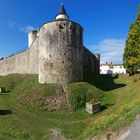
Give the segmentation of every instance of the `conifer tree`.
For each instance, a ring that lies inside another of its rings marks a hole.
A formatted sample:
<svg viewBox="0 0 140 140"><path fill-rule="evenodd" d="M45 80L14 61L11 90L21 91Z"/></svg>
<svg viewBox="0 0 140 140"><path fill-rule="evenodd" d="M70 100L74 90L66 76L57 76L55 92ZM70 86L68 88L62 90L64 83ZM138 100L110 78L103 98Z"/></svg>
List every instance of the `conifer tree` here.
<svg viewBox="0 0 140 140"><path fill-rule="evenodd" d="M124 66L129 74L132 75L136 73L140 68L140 6L139 4L139 9L138 14L136 20L133 24L130 25L130 29L128 35L128 37L126 41L124 52L123 58L124 64Z"/></svg>

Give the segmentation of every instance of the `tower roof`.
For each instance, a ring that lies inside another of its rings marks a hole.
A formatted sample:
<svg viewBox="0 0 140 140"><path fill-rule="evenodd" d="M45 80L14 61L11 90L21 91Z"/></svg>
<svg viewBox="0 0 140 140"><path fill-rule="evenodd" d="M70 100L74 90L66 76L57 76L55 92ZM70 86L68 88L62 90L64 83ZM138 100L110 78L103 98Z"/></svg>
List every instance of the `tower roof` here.
<svg viewBox="0 0 140 140"><path fill-rule="evenodd" d="M59 11L56 16L56 19L69 19L69 16L68 16L63 4L62 2L61 5L61 6Z"/></svg>

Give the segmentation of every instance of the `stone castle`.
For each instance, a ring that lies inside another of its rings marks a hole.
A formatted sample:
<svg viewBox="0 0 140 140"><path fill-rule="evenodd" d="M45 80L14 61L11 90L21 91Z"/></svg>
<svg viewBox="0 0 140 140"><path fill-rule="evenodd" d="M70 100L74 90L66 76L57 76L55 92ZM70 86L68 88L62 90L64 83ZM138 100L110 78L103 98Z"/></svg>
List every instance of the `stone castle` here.
<svg viewBox="0 0 140 140"><path fill-rule="evenodd" d="M100 55L91 53L88 49L84 47L83 42L83 28L79 24L69 20L69 18L62 3L60 10L56 16L54 21L51 21L44 24L37 30L32 31L28 33L28 48L27 50L11 56L0 61L0 75L17 74L38 74L38 79L39 83L58 83L62 85L69 83L83 80L83 72L92 72L99 73L100 59Z"/></svg>

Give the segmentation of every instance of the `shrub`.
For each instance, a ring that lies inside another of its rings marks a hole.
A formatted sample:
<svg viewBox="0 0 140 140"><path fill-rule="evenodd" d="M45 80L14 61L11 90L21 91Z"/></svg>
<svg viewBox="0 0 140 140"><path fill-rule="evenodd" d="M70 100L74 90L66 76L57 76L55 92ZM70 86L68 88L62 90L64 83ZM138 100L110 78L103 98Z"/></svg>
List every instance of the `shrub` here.
<svg viewBox="0 0 140 140"><path fill-rule="evenodd" d="M98 89L92 85L91 85L87 83L82 82L78 83L70 84L68 87L68 98L69 102L71 105L73 110L77 110L77 109L85 107L86 102L88 102L94 99L97 103L98 102L100 97L103 95L101 91L101 90Z"/></svg>

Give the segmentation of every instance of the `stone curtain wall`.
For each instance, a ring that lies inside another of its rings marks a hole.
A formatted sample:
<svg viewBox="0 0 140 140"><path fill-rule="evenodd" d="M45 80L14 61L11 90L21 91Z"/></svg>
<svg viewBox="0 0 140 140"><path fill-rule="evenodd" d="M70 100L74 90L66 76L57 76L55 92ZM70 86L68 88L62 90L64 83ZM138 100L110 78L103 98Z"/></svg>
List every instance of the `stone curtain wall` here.
<svg viewBox="0 0 140 140"><path fill-rule="evenodd" d="M38 74L38 53L39 55L38 49L38 45L39 39L37 38L34 42L30 49L28 49L25 51L18 54L16 54L12 56L2 60L0 60L0 75L17 74L27 74L25 73L32 74Z"/></svg>
<svg viewBox="0 0 140 140"><path fill-rule="evenodd" d="M15 73L23 73L23 74L28 72L28 51L23 51L25 52L20 53L5 59L0 61L0 75L5 75Z"/></svg>
<svg viewBox="0 0 140 140"><path fill-rule="evenodd" d="M91 52L85 47L83 49L83 68L84 72L90 72L99 73L100 69L100 55L98 54L94 54Z"/></svg>
<svg viewBox="0 0 140 140"><path fill-rule="evenodd" d="M38 74L39 70L38 71L39 65L38 67L39 63L39 36L33 43L31 47L27 50L29 50L29 64L28 73L31 74Z"/></svg>
<svg viewBox="0 0 140 140"><path fill-rule="evenodd" d="M64 20L63 21L57 20L58 21L50 22L45 24L40 28L39 37L36 38L32 44L27 50L22 52L18 54L16 54L3 60L0 60L0 75L17 74L39 74L39 82L42 83L58 83L64 85L72 82L79 81L83 80L83 71L86 72L94 72L99 73L100 63L100 55L96 54L94 54L84 47L83 46L83 31L82 27L78 24L70 21Z"/></svg>
<svg viewBox="0 0 140 140"><path fill-rule="evenodd" d="M4 75L16 73L19 74L27 74L25 73L32 74L38 74L39 72L38 68L39 62L39 36L34 42L30 48L25 51L10 57L3 60L0 60L0 75ZM87 48L83 47L83 68L84 72L95 72L99 73L100 59L98 55L97 56L90 52ZM65 53L64 51L63 53Z"/></svg>

